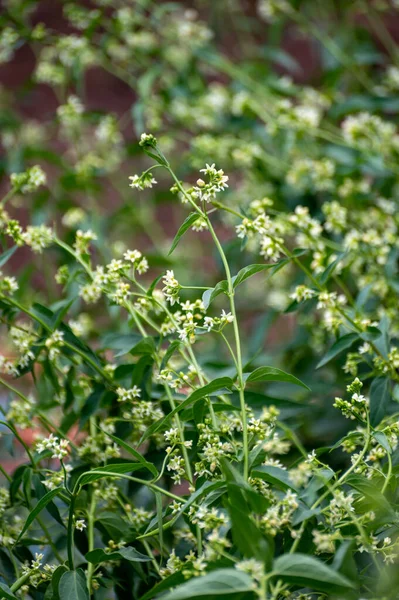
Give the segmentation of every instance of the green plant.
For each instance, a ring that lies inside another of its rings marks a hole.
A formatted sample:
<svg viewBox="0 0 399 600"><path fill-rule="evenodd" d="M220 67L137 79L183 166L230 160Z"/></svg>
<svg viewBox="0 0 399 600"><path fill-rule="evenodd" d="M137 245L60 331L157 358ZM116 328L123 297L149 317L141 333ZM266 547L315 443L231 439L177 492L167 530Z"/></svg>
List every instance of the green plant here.
<svg viewBox="0 0 399 600"><path fill-rule="evenodd" d="M34 3L9 3L0 44L2 61L9 61L18 42L30 43L39 57L35 77L52 85L59 98L56 123L26 129L5 115L7 190L1 204L1 267L7 270L28 247L34 254L32 275L28 264L15 275L2 275L0 282L0 319L5 332L0 382L7 394L2 425L2 451L10 457L18 450L19 466L1 465L4 482L0 497L0 597L67 600L226 598L237 599L396 598L398 593L397 441L398 431L398 290L397 139L395 120L396 54L382 20L388 5L373 6L374 24L392 55L375 86L372 41L349 22L345 44L317 30L316 16L326 28L337 7L348 20L364 8L363 2L319 5L321 16L312 14L312 2L260 1L259 14L270 21L277 43L268 47L272 59L291 64L279 45L279 33L287 20L324 44L326 65L321 91L277 77L249 53L237 64L215 51L207 25L178 7L143 1L120 7L65 5L65 14L80 34L56 36L41 26L27 27ZM156 135L142 133L139 144L124 139L116 116L87 111L79 95L87 70L97 63L140 91L132 113L135 130L151 123ZM158 210L168 196L168 211L182 223L171 243L161 226ZM108 214L102 204L112 186L119 191L123 204ZM181 166L173 155L187 129L193 137ZM53 125L66 152L60 157L46 140ZM231 84L207 86L208 69L231 78ZM146 170L127 179L133 161L141 168L138 145L147 156ZM29 225L16 217L22 201L28 205ZM141 250L128 248L132 230ZM52 163L56 175L35 163ZM188 49L183 42L192 36L196 43Z"/></svg>

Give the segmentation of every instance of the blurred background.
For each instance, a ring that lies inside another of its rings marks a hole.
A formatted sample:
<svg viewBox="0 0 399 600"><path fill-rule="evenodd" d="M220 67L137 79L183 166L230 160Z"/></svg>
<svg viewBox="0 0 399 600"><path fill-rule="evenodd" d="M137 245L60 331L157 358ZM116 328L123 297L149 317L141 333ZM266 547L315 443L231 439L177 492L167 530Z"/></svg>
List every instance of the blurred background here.
<svg viewBox="0 0 399 600"><path fill-rule="evenodd" d="M230 177L224 203L245 211L255 200L275 211L291 212L300 204L319 219L323 201L339 196L346 207L373 204L378 196L398 197L397 181L373 153L362 156L342 138L341 123L349 115L367 110L395 122L399 107L399 72L398 68L399 10L396 2L381 0L194 0L190 2L163 2L147 0L47 1L3 0L0 21L0 120L1 134L0 187L3 196L10 190L9 175L39 163L47 174L47 185L28 196L14 195L6 210L23 224L53 224L61 237L72 243L77 229L92 229L97 236L96 259L101 264L121 255L128 248L138 248L147 255L150 265L149 281L170 267L182 282L194 271L199 279L194 285L213 285L222 278L220 266L210 247L207 232L196 232L189 243L183 240L173 257L166 258L172 238L188 211L170 191L171 181L157 170L158 186L143 192L130 188L128 178L152 164L137 145L142 132L153 133L180 178L189 184L197 180L200 167L213 162ZM331 338L305 311L295 318L286 310L288 294L302 279L291 266L267 280L267 285L253 283L238 300L243 326L248 333L247 358L256 356L267 364L278 364L305 380L312 376L312 395L307 401L270 389L270 395L299 431L307 447L332 442L347 425L333 410L331 400L347 384L340 364L314 374L314 367ZM68 260L58 248L34 257L27 248L20 248L7 265L7 272L26 284L17 294L29 302L33 284L38 302L54 304L62 293L54 278L59 266ZM233 229L237 220L224 215L214 217L235 273L244 265L263 260L249 244L244 253ZM96 346L103 326L113 329L105 310L76 302L70 312L77 331ZM204 359L209 369L222 372L228 361L211 349ZM1 345L4 356L11 353L4 324ZM333 186L326 182L330 163L337 173ZM300 245L312 244L311 230ZM327 169L327 175L314 176L315 169ZM65 293L71 297L77 292L72 285Z"/></svg>

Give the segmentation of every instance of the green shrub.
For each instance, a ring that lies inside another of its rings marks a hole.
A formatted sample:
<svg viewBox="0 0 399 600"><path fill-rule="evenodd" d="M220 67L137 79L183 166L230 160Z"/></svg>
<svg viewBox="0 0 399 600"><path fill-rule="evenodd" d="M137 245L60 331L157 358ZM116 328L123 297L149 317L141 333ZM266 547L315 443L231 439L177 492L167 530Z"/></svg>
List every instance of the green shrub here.
<svg viewBox="0 0 399 600"><path fill-rule="evenodd" d="M8 63L23 44L33 49L37 62L29 82L9 98L4 90L2 126L4 196L1 204L0 313L3 335L0 382L5 392L1 436L3 486L0 490L0 597L65 600L230 598L266 600L332 598L394 599L398 597L398 477L399 323L397 305L399 256L397 94L399 83L396 46L385 24L395 11L387 3L259 1L255 20L239 2L201 3L205 17L174 3L134 2L63 3L64 15L75 33L61 33L32 22L37 3L9 1L1 18L0 61ZM299 76L299 61L282 49L281 35L288 26L317 41L322 70L316 87L308 87L276 75L275 64ZM131 109L122 115L87 108L87 76L105 69L135 92ZM43 83L52 88L59 104L54 118L33 121L13 104ZM219 48L227 14L243 47L237 61ZM256 39L267 25L268 44Z"/></svg>

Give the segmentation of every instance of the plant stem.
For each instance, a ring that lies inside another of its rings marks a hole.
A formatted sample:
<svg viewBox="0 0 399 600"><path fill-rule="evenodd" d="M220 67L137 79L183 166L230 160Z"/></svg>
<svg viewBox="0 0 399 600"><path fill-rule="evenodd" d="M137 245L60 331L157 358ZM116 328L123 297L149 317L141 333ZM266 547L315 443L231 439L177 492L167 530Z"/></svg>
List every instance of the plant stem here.
<svg viewBox="0 0 399 600"><path fill-rule="evenodd" d="M198 206L186 192L161 152L160 155L166 164L166 167L174 180L179 190L206 222L223 264L228 284L228 294L230 306L230 310L234 318L233 325L236 349L236 359L237 367L238 387L240 402L243 437L244 471L244 476L247 480L249 472L249 450L248 443L247 420L244 391L244 387L242 364L241 343L234 298L234 289L229 265L225 254L210 220L206 212L202 211Z"/></svg>
<svg viewBox="0 0 399 600"><path fill-rule="evenodd" d="M88 537L88 548L91 552L94 548L94 528L96 505L96 500L95 495L91 489L91 497L89 506L88 517L87 531ZM89 594L91 594L92 583L92 579L95 567L94 563L88 563L87 576L87 583L89 591Z"/></svg>
<svg viewBox="0 0 399 600"><path fill-rule="evenodd" d="M68 561L68 565L70 570L74 570L74 509L77 497L76 493L71 494L70 502L67 533L67 543Z"/></svg>
<svg viewBox="0 0 399 600"><path fill-rule="evenodd" d="M228 293L231 312L234 318L233 325L236 349L236 358L239 396L240 400L241 415L243 435L244 469L244 478L247 479L249 474L249 450L248 443L247 416L245 403L242 361L241 345L240 336L234 297L235 295L230 269L226 256L217 236L207 215L206 219L209 230L216 246L224 266L226 277L228 284Z"/></svg>

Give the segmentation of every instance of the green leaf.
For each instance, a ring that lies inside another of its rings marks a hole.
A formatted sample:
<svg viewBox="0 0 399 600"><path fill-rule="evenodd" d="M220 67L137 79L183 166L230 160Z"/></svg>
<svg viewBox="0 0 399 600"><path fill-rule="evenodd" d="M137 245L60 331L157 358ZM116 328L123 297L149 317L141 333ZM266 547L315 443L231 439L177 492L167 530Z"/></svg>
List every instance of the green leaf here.
<svg viewBox="0 0 399 600"><path fill-rule="evenodd" d="M249 374L245 374L244 377L247 383L257 381L278 381L290 383L300 386L306 389L311 390L308 386L298 379L292 375L288 374L280 369L272 367L259 367Z"/></svg>
<svg viewBox="0 0 399 600"><path fill-rule="evenodd" d="M69 571L65 565L60 565L60 566L56 568L52 576L51 583L53 593L51 597L54 600L60 600L59 593L59 585L62 575L67 572Z"/></svg>
<svg viewBox="0 0 399 600"><path fill-rule="evenodd" d="M180 340L173 340L175 341L171 342L164 355L162 359L162 362L160 367L160 371L164 369L166 366L169 360L172 356L174 352L178 350L182 343Z"/></svg>
<svg viewBox="0 0 399 600"><path fill-rule="evenodd" d="M340 588L352 588L356 586L348 579L328 566L320 560L308 555L297 553L285 554L276 559L274 565L273 572L280 578L289 583L293 583L297 585L309 587L313 590L325 591L330 593Z"/></svg>
<svg viewBox="0 0 399 600"><path fill-rule="evenodd" d="M226 596L242 592L249 592L253 590L252 581L249 575L232 568L224 568L215 570L201 577L192 579L183 584L176 589L163 596L163 600L192 600L196 598L211 596Z"/></svg>
<svg viewBox="0 0 399 600"><path fill-rule="evenodd" d="M217 392L222 392L223 388L231 388L233 385L233 380L229 376L216 379L202 387L196 390L162 419L151 425L144 434L140 440L140 444L151 435L160 429L170 421L173 416L193 403L200 399L210 395L213 395Z"/></svg>
<svg viewBox="0 0 399 600"><path fill-rule="evenodd" d="M370 388L370 422L373 427L379 424L383 417L385 416L390 397L390 379L383 377L374 378Z"/></svg>
<svg viewBox="0 0 399 600"><path fill-rule="evenodd" d="M116 351L115 357L119 357L130 352L133 347L141 341L142 336L138 334L134 333L126 334L112 334L105 335L102 343L105 348L109 348Z"/></svg>
<svg viewBox="0 0 399 600"><path fill-rule="evenodd" d="M339 263L348 254L345 252L339 254L335 260L331 262L320 276L319 276L318 280L322 286L323 285L324 285L332 275Z"/></svg>
<svg viewBox="0 0 399 600"><path fill-rule="evenodd" d="M205 291L202 296L202 301L204 306L206 310L217 296L223 293L227 294L228 290L228 283L225 279L219 282L215 287Z"/></svg>
<svg viewBox="0 0 399 600"><path fill-rule="evenodd" d="M387 452L388 454L392 454L392 449L387 437L382 431L374 431L373 430L372 435L378 442Z"/></svg>
<svg viewBox="0 0 399 600"><path fill-rule="evenodd" d="M142 339L130 349L129 353L135 356L150 355L154 355L156 349L155 342L153 337L148 336Z"/></svg>
<svg viewBox="0 0 399 600"><path fill-rule="evenodd" d="M158 583L152 588L142 596L141 595L140 600L150 600L159 593L164 591L172 587L175 587L181 583L185 581L184 577L181 571L178 571L167 577L166 577Z"/></svg>
<svg viewBox="0 0 399 600"><path fill-rule="evenodd" d="M62 491L62 488L56 488L51 490L44 495L38 502L34 508L30 513L27 518L23 527L17 539L17 543L29 527L40 513L52 500L56 496Z"/></svg>
<svg viewBox="0 0 399 600"><path fill-rule="evenodd" d="M392 519L392 521L396 520L396 515L392 506L375 484L364 477L360 475L350 475L345 482L351 487L359 492L361 500L366 499L369 509L377 513L377 515L386 516L388 520Z"/></svg>
<svg viewBox="0 0 399 600"><path fill-rule="evenodd" d="M254 477L262 479L268 482L283 488L284 489L291 489L297 492L298 490L295 485L291 480L287 471L278 467L273 466L269 465L262 465L254 469L251 474Z"/></svg>
<svg viewBox="0 0 399 600"><path fill-rule="evenodd" d="M60 600L89 600L89 594L85 575L82 569L79 569L75 571L69 571L63 574L60 580L59 587L59 592Z"/></svg>
<svg viewBox="0 0 399 600"><path fill-rule="evenodd" d="M235 277L233 277L233 288L235 288L247 279L258 273L263 271L268 270L276 266L274 262L273 264L253 264L241 269Z"/></svg>
<svg viewBox="0 0 399 600"><path fill-rule="evenodd" d="M177 246L181 238L186 232L195 222L200 216L198 213L190 213L180 227L172 243L172 245L167 255L171 255Z"/></svg>
<svg viewBox="0 0 399 600"><path fill-rule="evenodd" d="M135 462L137 463L121 463L111 464L101 467L96 468L80 476L78 481L81 486L88 484L108 476L116 476L139 470L143 468L143 464Z"/></svg>
<svg viewBox="0 0 399 600"><path fill-rule="evenodd" d="M160 492L154 492L156 503L156 515L158 527L158 531L160 551L162 555L163 545L163 514L162 497Z"/></svg>
<svg viewBox="0 0 399 600"><path fill-rule="evenodd" d="M0 583L0 598L3 598L7 600L18 600L9 587L5 584L1 582Z"/></svg>
<svg viewBox="0 0 399 600"><path fill-rule="evenodd" d="M359 339L359 334L355 333L350 333L345 335L338 339L319 362L316 367L317 369L323 366L329 362L333 358L341 352L352 345L355 341Z"/></svg>
<svg viewBox="0 0 399 600"><path fill-rule="evenodd" d="M141 467L148 469L156 478L158 475L158 471L155 466L151 463L145 460L145 459L138 451L133 448L123 440L118 437L108 433L106 431L100 430L104 433L130 454L137 459L137 461L143 466Z"/></svg>
<svg viewBox="0 0 399 600"><path fill-rule="evenodd" d="M148 297L152 297L156 286L161 279L163 278L163 274L161 274L154 279L150 285L146 293L146 294Z"/></svg>
<svg viewBox="0 0 399 600"><path fill-rule="evenodd" d="M8 261L18 248L18 246L16 245L14 246L13 246L0 255L0 267L2 267Z"/></svg>
<svg viewBox="0 0 399 600"><path fill-rule="evenodd" d="M142 554L132 547L123 547L115 551L108 553L103 550L105 549L98 548L91 551L86 554L85 557L88 562L94 564L98 564L103 562L112 561L126 560L130 562L147 562L151 560L148 556Z"/></svg>

